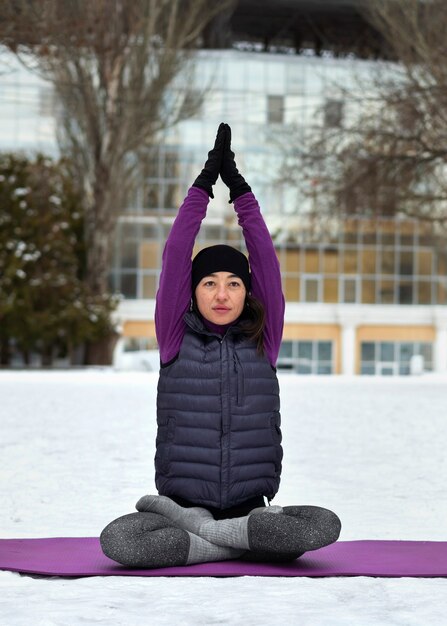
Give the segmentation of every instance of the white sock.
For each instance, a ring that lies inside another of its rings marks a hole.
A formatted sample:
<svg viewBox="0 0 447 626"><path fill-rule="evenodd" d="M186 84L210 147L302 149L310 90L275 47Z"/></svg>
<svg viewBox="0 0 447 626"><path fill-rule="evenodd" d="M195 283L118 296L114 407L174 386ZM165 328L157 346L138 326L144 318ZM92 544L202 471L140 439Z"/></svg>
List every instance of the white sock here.
<svg viewBox="0 0 447 626"><path fill-rule="evenodd" d="M219 520L215 520L209 511L200 507L194 507L188 508L182 507L166 496L157 496L145 495L137 502L136 507L138 511L149 511L161 514L177 524L182 528L218 546L230 547L244 550L249 549L248 531L247 527L249 516Z"/></svg>
<svg viewBox="0 0 447 626"><path fill-rule="evenodd" d="M236 559L240 557L245 551L223 546L216 545L192 533L188 532L190 540L190 547L186 565L198 563L212 562Z"/></svg>

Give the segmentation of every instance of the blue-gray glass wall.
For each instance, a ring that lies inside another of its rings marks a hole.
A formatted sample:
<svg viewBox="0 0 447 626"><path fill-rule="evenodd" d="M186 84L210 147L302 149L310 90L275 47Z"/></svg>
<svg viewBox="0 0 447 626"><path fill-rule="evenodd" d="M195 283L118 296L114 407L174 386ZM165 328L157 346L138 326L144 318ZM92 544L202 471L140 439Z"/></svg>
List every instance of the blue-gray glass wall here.
<svg viewBox="0 0 447 626"><path fill-rule="evenodd" d="M408 374L413 356L423 356L423 370L445 371L447 358L447 253L442 234L429 224L405 217L329 219L315 225L309 214L316 201L277 180L284 149L292 148L316 128L342 126L358 114L355 103L346 100L338 85L356 90L359 80L374 71L375 62L229 50L219 51L200 51L194 72L181 74L172 89L173 101L177 90L204 94L203 102L192 117L165 132L140 158L138 184L117 222L109 281L110 287L126 296L119 313L126 351L156 347L153 319L153 305L159 278L164 242L189 186L201 169L221 120L230 123L238 165L256 194L279 257L287 305L283 344L278 365L303 374ZM55 153L55 107L49 87L21 68L9 74L1 75L0 112L1 145L4 149L33 147ZM244 250L243 239L224 185L219 181L196 243L195 252L204 246L225 242Z"/></svg>

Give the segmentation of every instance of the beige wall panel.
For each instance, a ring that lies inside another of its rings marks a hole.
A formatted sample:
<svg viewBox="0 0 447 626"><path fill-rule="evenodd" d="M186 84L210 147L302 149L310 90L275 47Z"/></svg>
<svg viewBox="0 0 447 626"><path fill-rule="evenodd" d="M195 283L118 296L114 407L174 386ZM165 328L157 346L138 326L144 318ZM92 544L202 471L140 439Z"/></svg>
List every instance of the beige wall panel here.
<svg viewBox="0 0 447 626"><path fill-rule="evenodd" d="M406 327L392 326L359 326L357 330L357 340L359 344L362 341L434 341L436 336L435 328L428 326L410 326Z"/></svg>
<svg viewBox="0 0 447 626"><path fill-rule="evenodd" d="M124 323L122 335L125 337L150 337L152 338L156 336L155 331L155 323L152 321L128 321Z"/></svg>

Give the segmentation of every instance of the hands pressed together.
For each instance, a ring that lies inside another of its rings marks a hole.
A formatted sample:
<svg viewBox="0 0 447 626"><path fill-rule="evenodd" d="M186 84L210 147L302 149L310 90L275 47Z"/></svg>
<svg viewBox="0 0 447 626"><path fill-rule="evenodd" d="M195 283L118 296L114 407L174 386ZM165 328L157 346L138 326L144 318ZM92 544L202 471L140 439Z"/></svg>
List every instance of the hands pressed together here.
<svg viewBox="0 0 447 626"><path fill-rule="evenodd" d="M236 167L234 152L231 149L231 127L227 124L221 123L218 129L214 146L212 150L208 153L208 158L200 174L192 185L205 190L211 198L214 198L212 187L216 182L219 175L230 191L230 203L240 196L251 191L251 187L247 183Z"/></svg>

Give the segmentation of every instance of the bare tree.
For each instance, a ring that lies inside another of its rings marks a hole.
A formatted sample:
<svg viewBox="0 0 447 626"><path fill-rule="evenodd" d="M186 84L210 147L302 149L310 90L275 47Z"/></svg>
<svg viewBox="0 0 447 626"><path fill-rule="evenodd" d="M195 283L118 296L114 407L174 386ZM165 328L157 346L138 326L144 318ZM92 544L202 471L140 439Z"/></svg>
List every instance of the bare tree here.
<svg viewBox="0 0 447 626"><path fill-rule="evenodd" d="M85 224L85 243L88 251L86 279L93 292L99 294L107 291L107 277L110 261L111 237L117 214L123 207L132 177L138 166L138 150L154 142L160 131L191 115L200 103L200 97L192 97L186 86L177 90L172 87L174 78L191 70L194 52L200 44L203 30L216 15L234 5L233 0L98 0L87 0L8 0L0 9L0 41L16 54L26 65L51 82L60 105L61 119L58 130L61 152L73 163L73 172L84 192L86 209Z"/></svg>
<svg viewBox="0 0 447 626"><path fill-rule="evenodd" d="M105 291L110 230L113 226L113 217L122 206L125 191L135 165L135 155L140 147L151 143L159 131L190 115L198 103L191 100L186 91L178 92L176 101L167 101L167 91L173 80L186 66L206 24L225 6L225 2L214 3L209 0L96 0L92 3L85 0L66 0L62 3L49 0L38 2L14 0L12 5L18 32L11 46L29 67L33 67L52 83L63 109L63 124L59 129L62 150L70 155L84 188L87 204L86 240L88 247L88 279L97 291Z"/></svg>
<svg viewBox="0 0 447 626"><path fill-rule="evenodd" d="M353 91L340 86L340 97L352 111L341 124L321 126L312 130L296 155L288 154L283 173L283 179L297 183L296 171L304 195L317 196L319 201L314 204L319 214L354 213L365 215L394 215L398 213L432 222L441 232L447 228L447 65L443 61L447 52L445 25L447 21L447 4L437 0L376 0L365 4L366 16L383 36L387 46L386 56L396 62L377 62L377 72L369 76L368 83L357 84Z"/></svg>

